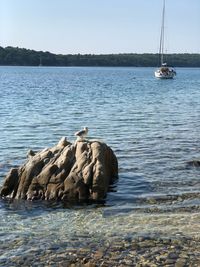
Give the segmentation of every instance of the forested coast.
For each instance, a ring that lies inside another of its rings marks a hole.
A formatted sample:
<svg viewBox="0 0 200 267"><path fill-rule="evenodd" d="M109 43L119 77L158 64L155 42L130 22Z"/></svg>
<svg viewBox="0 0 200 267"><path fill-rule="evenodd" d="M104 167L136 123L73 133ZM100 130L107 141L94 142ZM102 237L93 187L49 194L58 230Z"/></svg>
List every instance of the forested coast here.
<svg viewBox="0 0 200 267"><path fill-rule="evenodd" d="M138 53L105 54L68 54L66 55L50 53L51 52L38 51L22 48L7 46L9 47L0 47L0 65L7 66L40 66L38 65L47 66L97 66L101 67L105 66L124 67L155 67L159 65L159 55L151 53L137 54ZM200 54L182 53L175 54L167 54L167 61L169 65L177 67L200 67Z"/></svg>

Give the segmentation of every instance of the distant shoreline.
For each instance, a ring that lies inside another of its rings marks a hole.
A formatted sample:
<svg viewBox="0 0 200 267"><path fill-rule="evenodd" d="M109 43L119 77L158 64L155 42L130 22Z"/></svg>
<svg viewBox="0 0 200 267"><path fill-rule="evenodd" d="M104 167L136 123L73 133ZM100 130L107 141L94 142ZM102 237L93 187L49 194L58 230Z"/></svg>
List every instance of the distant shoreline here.
<svg viewBox="0 0 200 267"><path fill-rule="evenodd" d="M0 65L0 67L19 67L36 68L158 68L158 66L62 66L46 65L42 66L26 65ZM200 66L194 67L184 66L178 67L174 67L176 68L197 69L199 69L200 67Z"/></svg>
<svg viewBox="0 0 200 267"><path fill-rule="evenodd" d="M69 54L67 55L55 54L48 52L38 51L22 48L8 46L10 47L0 47L0 66L41 66L64 67L157 67L159 64L159 54L147 53L139 54L135 53L111 54ZM167 54L167 61L170 66L179 67L191 67L193 68L200 67L200 53L193 54L193 53L176 53L172 54Z"/></svg>

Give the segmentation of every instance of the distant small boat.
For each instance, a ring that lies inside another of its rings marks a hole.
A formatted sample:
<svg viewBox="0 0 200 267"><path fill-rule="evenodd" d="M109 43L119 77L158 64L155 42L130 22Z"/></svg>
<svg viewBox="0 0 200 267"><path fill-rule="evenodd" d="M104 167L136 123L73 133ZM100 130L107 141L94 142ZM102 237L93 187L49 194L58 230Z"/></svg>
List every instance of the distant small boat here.
<svg viewBox="0 0 200 267"><path fill-rule="evenodd" d="M172 79L176 76L176 72L174 69L174 68L168 66L166 62L164 62L164 43L165 35L164 37L165 23L165 0L163 0L163 4L162 19L161 29L160 42L159 54L160 58L160 66L155 72L155 77L161 79Z"/></svg>
<svg viewBox="0 0 200 267"><path fill-rule="evenodd" d="M43 66L42 63L42 56L40 56L40 58L39 67Z"/></svg>

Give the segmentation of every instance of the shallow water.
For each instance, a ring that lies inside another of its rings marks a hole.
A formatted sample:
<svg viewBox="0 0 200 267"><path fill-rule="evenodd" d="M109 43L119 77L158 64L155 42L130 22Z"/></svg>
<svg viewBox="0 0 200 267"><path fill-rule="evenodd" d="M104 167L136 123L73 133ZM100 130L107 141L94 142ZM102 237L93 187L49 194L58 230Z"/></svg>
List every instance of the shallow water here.
<svg viewBox="0 0 200 267"><path fill-rule="evenodd" d="M154 236L200 238L200 169L188 165L187 162L200 157L199 135L200 129L200 69L178 69L177 79L162 81L153 78L153 68L71 68L21 67L0 67L0 186L3 182L3 178L10 168L22 164L29 149L38 150L52 146L63 136L67 136L68 140L74 142L74 132L85 126L89 126L89 138L103 140L114 150L119 162L119 179L109 193L105 202L97 205L66 205L65 207L58 203L46 203L12 202L0 200L0 239L7 241L0 250L0 261L4 262L5 258L16 256L39 246L41 250L56 244L60 247L80 246L87 246L101 240L154 235Z"/></svg>

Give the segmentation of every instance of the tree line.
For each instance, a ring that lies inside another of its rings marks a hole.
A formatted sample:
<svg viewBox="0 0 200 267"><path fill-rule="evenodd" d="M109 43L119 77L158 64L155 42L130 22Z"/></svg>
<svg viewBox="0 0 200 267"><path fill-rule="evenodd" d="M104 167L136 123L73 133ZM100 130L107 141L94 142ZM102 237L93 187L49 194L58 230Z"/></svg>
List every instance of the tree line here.
<svg viewBox="0 0 200 267"><path fill-rule="evenodd" d="M0 47L0 65L13 66L40 66L38 65L47 66L103 66L142 67L155 67L159 65L159 54L148 53L140 54L135 53L111 54L103 54L99 55L91 54L69 54L67 55L55 54L48 52L38 51L22 48L14 47ZM180 54L168 54L167 59L168 65L179 67L200 67L200 54L195 54L184 53Z"/></svg>

